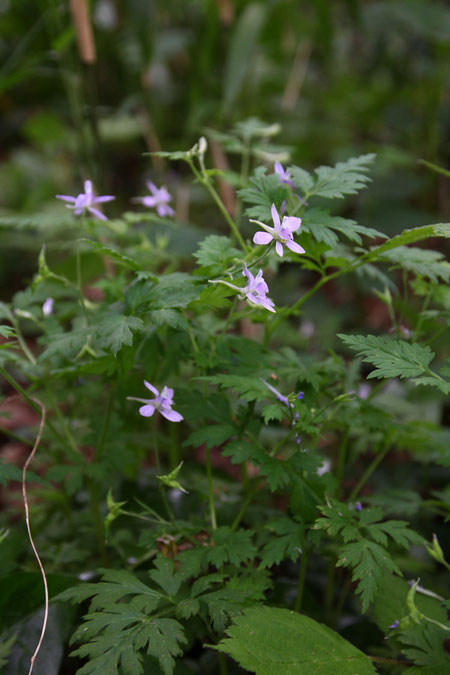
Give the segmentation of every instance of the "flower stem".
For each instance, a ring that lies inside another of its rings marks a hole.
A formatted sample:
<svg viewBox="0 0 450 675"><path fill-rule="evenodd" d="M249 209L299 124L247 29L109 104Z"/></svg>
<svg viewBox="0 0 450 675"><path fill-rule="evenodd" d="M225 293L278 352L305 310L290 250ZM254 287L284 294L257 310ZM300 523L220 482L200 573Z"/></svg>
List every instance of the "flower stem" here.
<svg viewBox="0 0 450 675"><path fill-rule="evenodd" d="M391 443L387 441L384 448L377 455L368 467L355 487L350 494L349 499L350 502L354 500L358 495L365 484L377 467L387 454L391 448Z"/></svg>
<svg viewBox="0 0 450 675"><path fill-rule="evenodd" d="M302 537L303 541L302 546L301 563L300 561L299 579L297 589L297 594L294 606L294 611L300 612L301 607L303 598L305 581L306 575L306 571L309 558L310 552L305 550L304 545L304 534Z"/></svg>
<svg viewBox="0 0 450 675"><path fill-rule="evenodd" d="M232 232L239 243L243 251L246 252L247 248L245 242L240 233L236 224L229 214L219 195L209 180L210 179L197 169L192 161L188 162L194 174L199 181L208 191L212 197L225 219L229 225Z"/></svg>
<svg viewBox="0 0 450 675"><path fill-rule="evenodd" d="M207 480L208 488L208 497L211 526L213 530L217 529L216 511L215 510L213 488L212 473L211 456L211 452L210 448L206 447L205 449L206 465Z"/></svg>
<svg viewBox="0 0 450 675"><path fill-rule="evenodd" d="M153 448L155 455L157 475L162 475L160 459L159 450L157 440L156 422L153 420ZM168 517L171 522L174 522L175 520L174 514L167 499L164 487L161 481L158 479L158 485L163 503Z"/></svg>
<svg viewBox="0 0 450 675"><path fill-rule="evenodd" d="M343 434L339 448L338 461L336 473L337 486L337 495L338 500L342 491L342 480L346 461L348 444L349 434L349 430L350 429L346 428Z"/></svg>

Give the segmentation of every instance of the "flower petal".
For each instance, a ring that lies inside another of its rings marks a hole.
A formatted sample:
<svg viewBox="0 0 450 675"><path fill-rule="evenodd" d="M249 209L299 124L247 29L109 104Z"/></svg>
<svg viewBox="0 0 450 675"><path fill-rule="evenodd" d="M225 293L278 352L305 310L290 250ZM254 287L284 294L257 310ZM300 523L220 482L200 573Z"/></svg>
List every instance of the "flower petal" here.
<svg viewBox="0 0 450 675"><path fill-rule="evenodd" d="M106 216L100 211L94 207L93 208L92 206L87 209L91 214L100 219L105 221L108 220Z"/></svg>
<svg viewBox="0 0 450 675"><path fill-rule="evenodd" d="M115 196L107 195L105 196L101 196L94 198L93 203L98 203L107 202L111 201L115 199Z"/></svg>
<svg viewBox="0 0 450 675"><path fill-rule="evenodd" d="M292 251L299 254L305 253L305 251L300 245L293 241L289 240L290 241L286 241L286 246Z"/></svg>
<svg viewBox="0 0 450 675"><path fill-rule="evenodd" d="M73 203L77 202L76 201L76 198L72 196L64 195L57 195L55 196L58 200L59 199Z"/></svg>
<svg viewBox="0 0 450 675"><path fill-rule="evenodd" d="M154 414L155 408L152 404L148 404L141 407L140 406L139 412L142 416L146 417L150 417Z"/></svg>
<svg viewBox="0 0 450 675"><path fill-rule="evenodd" d="M170 421L175 422L179 422L183 420L184 419L181 414L173 410L169 409L165 410L166 409L160 409L160 411L159 411L164 417Z"/></svg>
<svg viewBox="0 0 450 675"><path fill-rule="evenodd" d="M151 384L148 381L144 380L144 384L148 390L149 389L155 396L157 396L159 395L159 391Z"/></svg>
<svg viewBox="0 0 450 675"><path fill-rule="evenodd" d="M283 257L283 247L280 241L277 241L275 246L277 254L281 257Z"/></svg>
<svg viewBox="0 0 450 675"><path fill-rule="evenodd" d="M293 232L297 231L300 227L302 222L301 218L289 216L290 217L284 216L282 225L287 228L292 232Z"/></svg>
<svg viewBox="0 0 450 675"><path fill-rule="evenodd" d="M268 244L273 240L273 236L269 233L267 232L259 231L257 232L256 232L253 238L253 242L258 245L263 245Z"/></svg>
<svg viewBox="0 0 450 675"><path fill-rule="evenodd" d="M278 231L280 227L280 219L279 215L275 206L275 204L272 204L271 211L272 219L275 226L275 230Z"/></svg>

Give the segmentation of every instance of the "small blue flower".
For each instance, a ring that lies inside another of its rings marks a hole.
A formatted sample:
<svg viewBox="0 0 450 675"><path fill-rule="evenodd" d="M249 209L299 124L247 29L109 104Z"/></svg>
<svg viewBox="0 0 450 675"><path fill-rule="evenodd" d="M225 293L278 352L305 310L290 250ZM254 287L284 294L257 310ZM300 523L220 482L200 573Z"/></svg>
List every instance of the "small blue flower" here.
<svg viewBox="0 0 450 675"><path fill-rule="evenodd" d="M399 621L397 620L396 620L388 627L391 629L396 629L399 625Z"/></svg>
<svg viewBox="0 0 450 675"><path fill-rule="evenodd" d="M357 501L355 504L355 510L359 512L361 512L363 509L363 507L360 501Z"/></svg>
<svg viewBox="0 0 450 675"><path fill-rule="evenodd" d="M297 399L300 400L302 400L304 397L304 393L303 391L299 391L298 396L297 394Z"/></svg>

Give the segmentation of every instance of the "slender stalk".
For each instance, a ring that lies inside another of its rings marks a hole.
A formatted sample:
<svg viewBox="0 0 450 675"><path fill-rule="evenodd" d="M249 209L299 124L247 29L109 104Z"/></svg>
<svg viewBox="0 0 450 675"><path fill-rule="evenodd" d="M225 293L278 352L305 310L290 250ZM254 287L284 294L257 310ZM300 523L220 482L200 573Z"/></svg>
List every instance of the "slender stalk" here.
<svg viewBox="0 0 450 675"><path fill-rule="evenodd" d="M343 434L339 448L338 461L336 473L336 477L338 485L337 491L337 495L338 499L342 491L342 480L346 461L348 444L349 434L349 430L350 429L346 428Z"/></svg>
<svg viewBox="0 0 450 675"><path fill-rule="evenodd" d="M95 460L98 460L101 456L106 440L109 428L111 418L114 396L114 391L111 387L109 393L106 411L102 428L95 454Z"/></svg>
<svg viewBox="0 0 450 675"><path fill-rule="evenodd" d="M255 481L252 488L248 493L246 498L239 512L236 517L231 526L231 532L235 532L237 529L246 512L256 493L264 481Z"/></svg>
<svg viewBox="0 0 450 675"><path fill-rule="evenodd" d="M158 444L157 440L156 423L154 419L153 424L153 448L155 455L157 474L157 476L162 475L160 458ZM162 500L167 514L171 522L175 522L175 517L173 512L168 501L163 484L158 479L158 485L161 495Z"/></svg>
<svg viewBox="0 0 450 675"><path fill-rule="evenodd" d="M239 243L243 251L246 252L247 248L245 242L234 221L229 214L219 195L206 176L200 172L197 169L191 160L189 164L194 174L199 181L208 191L212 197L225 219L229 225L232 232Z"/></svg>
<svg viewBox="0 0 450 675"><path fill-rule="evenodd" d="M228 671L226 659L225 655L221 652L219 652L218 655L219 657L220 675L228 675Z"/></svg>
<svg viewBox="0 0 450 675"><path fill-rule="evenodd" d="M188 316L187 318L186 312L183 312L184 316L186 320L186 326L189 337L195 352L200 352L197 342L193 333L190 324Z"/></svg>
<svg viewBox="0 0 450 675"><path fill-rule="evenodd" d="M361 478L355 487L350 494L349 501L353 501L357 497L361 490L377 467L384 458L388 453L391 448L390 442L386 442L385 446L374 459L363 474Z"/></svg>
<svg viewBox="0 0 450 675"><path fill-rule="evenodd" d="M211 526L213 530L217 529L216 511L215 510L213 488L212 473L211 456L211 452L210 448L206 447L205 449L206 465L207 478L208 490L208 498Z"/></svg>
<svg viewBox="0 0 450 675"><path fill-rule="evenodd" d="M298 583L297 590L297 594L294 606L294 611L300 612L301 607L303 598L306 575L306 571L309 558L310 552L305 550L305 543L304 532L302 535L302 549Z"/></svg>
<svg viewBox="0 0 450 675"><path fill-rule="evenodd" d="M102 566L107 566L107 555L103 520L100 509L100 502L98 486L92 479L88 479L88 487L90 498L90 503L92 516L94 523L96 536L97 546Z"/></svg>

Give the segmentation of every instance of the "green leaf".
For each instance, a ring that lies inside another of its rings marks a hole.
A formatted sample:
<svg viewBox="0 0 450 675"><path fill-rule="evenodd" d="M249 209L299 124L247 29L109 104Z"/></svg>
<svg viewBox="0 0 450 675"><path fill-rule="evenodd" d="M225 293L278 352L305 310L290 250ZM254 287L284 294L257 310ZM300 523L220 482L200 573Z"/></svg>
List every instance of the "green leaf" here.
<svg viewBox="0 0 450 675"><path fill-rule="evenodd" d="M441 237L450 238L450 223L440 223L428 225L406 230L376 248L372 249L368 257L368 260L373 260L379 257L382 253L398 247L413 243L432 237Z"/></svg>
<svg viewBox="0 0 450 675"><path fill-rule="evenodd" d="M97 325L95 335L96 343L99 347L112 351L115 357L123 345L131 346L133 341L133 331L142 331L144 328L144 322L139 318L118 313L109 313L101 319Z"/></svg>
<svg viewBox="0 0 450 675"><path fill-rule="evenodd" d="M192 432L184 444L186 446L198 447L205 444L208 449L222 444L237 432L236 428L230 425L222 424L206 426L196 431Z"/></svg>
<svg viewBox="0 0 450 675"><path fill-rule="evenodd" d="M281 517L271 521L265 525L265 529L273 534L270 539L264 546L261 552L261 562L258 569L263 569L278 564L284 559L289 558L292 562L296 561L300 554L302 546L302 525L288 517Z"/></svg>
<svg viewBox="0 0 450 675"><path fill-rule="evenodd" d="M417 275L430 279L435 282L441 280L447 283L450 281L450 263L446 261L444 256L441 252L425 249L415 248L411 248L404 246L400 246L395 249L386 252L378 259L391 263Z"/></svg>
<svg viewBox="0 0 450 675"><path fill-rule="evenodd" d="M247 376L231 374L221 374L217 375L196 378L200 380L205 380L213 384L217 384L224 389L230 388L240 394L240 398L247 401L262 400L268 396L268 392L267 388L261 380Z"/></svg>
<svg viewBox="0 0 450 675"><path fill-rule="evenodd" d="M282 405L278 403L275 403L264 406L262 410L262 414L265 424L272 420L278 420L278 421L282 420L284 415L284 411Z"/></svg>
<svg viewBox="0 0 450 675"><path fill-rule="evenodd" d="M58 333L48 338L49 344L39 357L39 361L44 361L56 357L60 357L66 360L73 360L80 352L87 343L92 329L85 327L81 327L65 333Z"/></svg>
<svg viewBox="0 0 450 675"><path fill-rule="evenodd" d="M170 598L177 594L182 582L182 577L179 573L175 573L173 560L161 557L157 557L154 562L154 569L150 570L149 574L153 581L159 585Z"/></svg>
<svg viewBox="0 0 450 675"><path fill-rule="evenodd" d="M128 256L124 255L112 248L95 241L83 237L80 241L87 245L97 253L103 256L107 256L113 260L116 264L124 266L135 271L141 270L141 265L135 260Z"/></svg>
<svg viewBox="0 0 450 675"><path fill-rule="evenodd" d="M445 643L449 636L449 632L435 625L423 621L397 633L396 638L404 645L402 649L403 654L417 665L423 667L423 672L433 675L446 675L450 670L450 655L445 648Z"/></svg>
<svg viewBox="0 0 450 675"><path fill-rule="evenodd" d="M421 375L427 371L434 354L428 345L423 347L417 344L411 344L407 342L369 335L365 336L359 335L353 336L338 334L339 338L351 349L357 352L358 356L363 357L363 361L370 363L375 366L375 370L369 374L369 378L413 377Z"/></svg>
<svg viewBox="0 0 450 675"><path fill-rule="evenodd" d="M368 228L360 225L353 220L335 216L331 216L327 211L319 208L308 209L302 220L302 231L310 232L317 241L322 242L333 248L338 244L338 237L336 233L341 234L351 241L362 245L362 240L361 235L373 238L378 237L386 238L386 235L372 228Z"/></svg>
<svg viewBox="0 0 450 675"><path fill-rule="evenodd" d="M236 257L240 257L239 251L232 246L228 237L214 235L210 235L201 242L198 251L193 255L201 266L209 268L211 275L217 276L221 274L233 261Z"/></svg>
<svg viewBox="0 0 450 675"><path fill-rule="evenodd" d="M234 624L227 630L228 638L222 640L216 648L232 657L245 669L258 675L273 675L277 673L289 675L355 675L374 675L376 671L370 659L330 628L296 612L283 609L264 607L249 608L234 620Z"/></svg>
<svg viewBox="0 0 450 675"><path fill-rule="evenodd" d="M220 569L227 562L238 567L242 563L244 563L254 558L256 549L252 542L253 531L249 530L238 530L234 532L227 526L217 528L214 532L213 539L214 545L207 549L205 556L208 563L209 563Z"/></svg>
<svg viewBox="0 0 450 675"><path fill-rule="evenodd" d="M334 167L322 166L316 169L315 168L316 178L312 187L307 190L307 198L314 195L329 198L342 198L346 195L350 194L354 194L366 186L371 179L366 175L368 171L368 164L372 163L375 157L375 154L366 154L355 158L351 158L345 162L338 162Z"/></svg>
<svg viewBox="0 0 450 675"><path fill-rule="evenodd" d="M268 223L272 223L271 212L271 207L273 203L279 209L283 201L288 195L288 190L285 186L281 184L278 174L274 173L268 174L266 167L259 167L255 169L254 174L249 180L250 187L239 190L238 194L245 204L251 205L246 210L246 214L251 218L257 219Z"/></svg>
<svg viewBox="0 0 450 675"><path fill-rule="evenodd" d="M184 308L199 296L200 292L200 288L193 285L193 280L190 275L182 273L172 273L158 279L158 283L149 288L146 297L146 302L150 309Z"/></svg>

